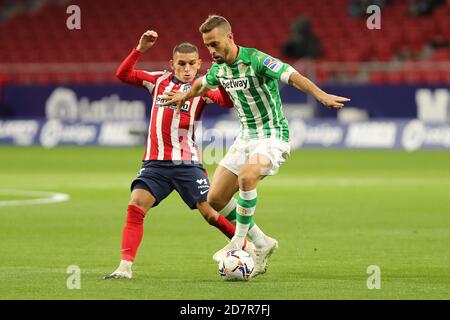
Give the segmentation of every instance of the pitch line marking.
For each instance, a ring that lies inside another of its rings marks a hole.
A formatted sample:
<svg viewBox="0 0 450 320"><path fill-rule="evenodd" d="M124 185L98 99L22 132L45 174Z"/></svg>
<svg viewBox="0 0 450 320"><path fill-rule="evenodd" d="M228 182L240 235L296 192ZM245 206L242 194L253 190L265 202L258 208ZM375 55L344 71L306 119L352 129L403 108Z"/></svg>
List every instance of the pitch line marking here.
<svg viewBox="0 0 450 320"><path fill-rule="evenodd" d="M52 192L31 191L23 190L0 190L0 195L14 195L36 197L40 197L36 199L14 200L0 200L0 207L9 206L37 205L48 204L63 202L70 200L70 196L68 194Z"/></svg>

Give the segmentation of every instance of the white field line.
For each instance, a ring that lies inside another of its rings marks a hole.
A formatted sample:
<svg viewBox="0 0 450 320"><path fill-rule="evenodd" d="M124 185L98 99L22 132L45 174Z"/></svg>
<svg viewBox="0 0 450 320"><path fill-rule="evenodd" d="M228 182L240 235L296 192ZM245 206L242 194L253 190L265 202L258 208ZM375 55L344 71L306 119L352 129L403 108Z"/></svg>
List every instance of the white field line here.
<svg viewBox="0 0 450 320"><path fill-rule="evenodd" d="M332 186L343 187L366 186L428 186L432 185L445 186L450 186L450 179L428 178L421 179L413 178L300 178L302 177L294 178L275 177L272 178L268 177L262 181L261 185L265 185L297 187L325 187Z"/></svg>
<svg viewBox="0 0 450 320"><path fill-rule="evenodd" d="M62 202L67 201L71 198L68 194L51 192L31 191L23 190L0 190L0 195L4 195L8 196L9 195L31 197L37 197L37 199L12 200L0 200L0 207L7 206L12 206L35 205L48 204Z"/></svg>

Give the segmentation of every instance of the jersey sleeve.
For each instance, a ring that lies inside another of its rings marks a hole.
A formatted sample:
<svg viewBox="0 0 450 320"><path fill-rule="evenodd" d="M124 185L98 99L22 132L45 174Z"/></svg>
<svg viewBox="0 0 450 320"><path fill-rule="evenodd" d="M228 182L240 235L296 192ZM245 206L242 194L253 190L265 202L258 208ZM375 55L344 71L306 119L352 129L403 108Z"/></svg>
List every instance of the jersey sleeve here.
<svg viewBox="0 0 450 320"><path fill-rule="evenodd" d="M157 80L165 72L149 72L141 70L135 70L135 66L142 53L134 49L133 49L129 55L122 62L118 68L116 72L116 76L122 81L126 83L138 86L143 86L148 87L149 91L153 91L154 86Z"/></svg>
<svg viewBox="0 0 450 320"><path fill-rule="evenodd" d="M213 63L208 73L204 76L202 80L202 84L209 89L215 89L220 85L220 81L219 81L217 76L219 68L218 65L219 64Z"/></svg>
<svg viewBox="0 0 450 320"><path fill-rule="evenodd" d="M222 86L219 86L218 89L210 90L209 89L203 97L203 98L206 104L216 103L217 104L223 107L228 108L233 108L233 103L226 91Z"/></svg>
<svg viewBox="0 0 450 320"><path fill-rule="evenodd" d="M252 63L255 67L256 73L262 76L282 81L288 84L291 73L296 72L296 70L288 64L274 58L267 54L260 51L256 51L252 58Z"/></svg>

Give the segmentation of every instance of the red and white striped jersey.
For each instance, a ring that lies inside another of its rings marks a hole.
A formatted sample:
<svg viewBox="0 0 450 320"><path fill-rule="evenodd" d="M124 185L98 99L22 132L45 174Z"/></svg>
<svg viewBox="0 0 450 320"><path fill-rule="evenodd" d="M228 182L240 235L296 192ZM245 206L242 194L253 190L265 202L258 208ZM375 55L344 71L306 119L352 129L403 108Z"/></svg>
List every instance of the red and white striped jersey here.
<svg viewBox="0 0 450 320"><path fill-rule="evenodd" d="M173 106L164 106L165 101L162 97L165 92L176 91L188 91L193 83L183 83L176 78L172 72L165 71L159 72L149 72L133 69L142 53L134 49L122 63L119 67L116 74L118 78L127 83L145 87L152 95L152 105L150 121L146 147L143 160L157 160L200 161L200 154L195 142L195 129L196 121L200 120L206 106L211 103L215 103L228 108L232 108L233 104L226 92L221 86L216 90L210 90L203 96L194 98L186 102L178 114Z"/></svg>

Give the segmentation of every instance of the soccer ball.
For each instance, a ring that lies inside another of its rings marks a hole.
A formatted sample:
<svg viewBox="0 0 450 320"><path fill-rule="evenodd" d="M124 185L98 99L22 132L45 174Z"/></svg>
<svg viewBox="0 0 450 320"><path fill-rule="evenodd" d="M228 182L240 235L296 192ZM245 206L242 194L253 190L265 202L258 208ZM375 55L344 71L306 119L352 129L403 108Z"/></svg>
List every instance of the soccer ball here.
<svg viewBox="0 0 450 320"><path fill-rule="evenodd" d="M246 252L242 250L229 250L224 259L219 262L219 273L222 279L229 281L248 281L250 278L254 269L254 262L250 255Z"/></svg>

